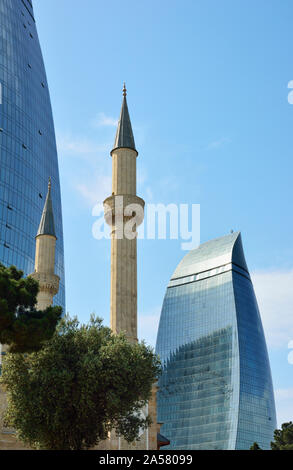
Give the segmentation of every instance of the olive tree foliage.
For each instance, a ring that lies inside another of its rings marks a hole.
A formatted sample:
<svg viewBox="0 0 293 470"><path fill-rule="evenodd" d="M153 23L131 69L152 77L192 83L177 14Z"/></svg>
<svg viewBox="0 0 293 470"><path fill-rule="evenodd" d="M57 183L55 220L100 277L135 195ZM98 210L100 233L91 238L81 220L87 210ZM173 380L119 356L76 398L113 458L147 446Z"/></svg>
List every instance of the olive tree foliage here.
<svg viewBox="0 0 293 470"><path fill-rule="evenodd" d="M23 272L12 266L7 268L0 263L0 343L8 345L11 352L30 352L39 350L42 346L42 342L52 337L62 314L62 308L57 306L51 306L43 311L38 311L36 308L39 286L37 281L30 277L24 278Z"/></svg>
<svg viewBox="0 0 293 470"><path fill-rule="evenodd" d="M293 450L293 422L289 421L291 422L284 423L282 424L281 429L279 429L275 430L274 435L274 440L271 444L271 449L274 450Z"/></svg>
<svg viewBox="0 0 293 470"><path fill-rule="evenodd" d="M257 442L254 442L252 446L251 445L250 450L262 450L258 444Z"/></svg>
<svg viewBox="0 0 293 470"><path fill-rule="evenodd" d="M149 417L143 418L139 411L142 406L146 404L151 395L151 387L161 370L159 360L150 347L142 343L133 344L128 342L124 335L114 335L109 328L102 325L102 320L92 317L88 325L80 325L77 319L64 318L59 324L53 337L45 343L40 351L30 354L7 354L4 363L2 381L6 386L8 397L7 424L15 428L20 439L34 448L41 449L70 450L89 449L108 437L108 432L114 429L129 442L137 438L140 428L146 428L150 423Z"/></svg>

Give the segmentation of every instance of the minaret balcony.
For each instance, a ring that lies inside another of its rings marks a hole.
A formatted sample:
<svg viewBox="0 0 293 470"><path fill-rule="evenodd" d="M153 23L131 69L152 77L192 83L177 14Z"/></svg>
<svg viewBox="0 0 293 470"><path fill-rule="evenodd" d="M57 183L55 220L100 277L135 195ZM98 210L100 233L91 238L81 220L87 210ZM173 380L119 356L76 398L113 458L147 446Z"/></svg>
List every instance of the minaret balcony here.
<svg viewBox="0 0 293 470"><path fill-rule="evenodd" d="M121 220L125 223L135 217L136 221L136 226L138 226L143 222L144 216L144 209L145 203L143 199L135 195L125 194L127 195L113 195L104 200L104 216L107 223L111 226L115 225L115 221L119 218Z"/></svg>
<svg viewBox="0 0 293 470"><path fill-rule="evenodd" d="M55 274L43 273L37 272L33 273L29 275L39 283L39 292L48 292L53 296L57 294L59 290L59 285L60 277Z"/></svg>

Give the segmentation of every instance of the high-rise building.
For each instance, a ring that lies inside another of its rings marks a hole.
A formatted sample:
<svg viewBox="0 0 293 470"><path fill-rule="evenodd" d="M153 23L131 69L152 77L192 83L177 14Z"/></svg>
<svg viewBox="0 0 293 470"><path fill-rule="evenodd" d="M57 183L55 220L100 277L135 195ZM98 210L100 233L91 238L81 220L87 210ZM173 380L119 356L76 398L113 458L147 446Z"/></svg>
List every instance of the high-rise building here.
<svg viewBox="0 0 293 470"><path fill-rule="evenodd" d="M269 361L262 324L252 283L245 260L240 233L238 232L203 244L186 255L175 270L168 285L162 309L157 340L156 351L160 356L163 366L163 373L159 381L158 404L158 420L163 422L162 433L170 439L172 449L249 449L254 442L258 443L262 449L269 449L276 423L274 396Z"/></svg>
<svg viewBox="0 0 293 470"><path fill-rule="evenodd" d="M38 227L47 192L48 179L51 175L54 191L52 196L55 218L56 238L55 272L60 278L60 289L53 302L65 308L64 277L63 236L59 176L54 127L46 74L36 28L33 7L30 0L0 0L0 83L1 87L0 102L0 262L6 265L15 265L27 275L34 271L35 243L36 227Z"/></svg>

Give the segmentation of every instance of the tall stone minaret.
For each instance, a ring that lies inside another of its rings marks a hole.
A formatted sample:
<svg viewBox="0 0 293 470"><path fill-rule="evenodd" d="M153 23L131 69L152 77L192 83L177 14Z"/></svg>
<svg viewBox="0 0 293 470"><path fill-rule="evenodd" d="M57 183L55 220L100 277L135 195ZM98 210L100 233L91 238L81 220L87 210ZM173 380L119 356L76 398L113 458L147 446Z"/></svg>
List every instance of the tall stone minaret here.
<svg viewBox="0 0 293 470"><path fill-rule="evenodd" d="M144 201L136 195L136 159L138 155L135 145L126 97L126 89L124 83L122 107L113 150L111 151L112 163L112 195L104 201L105 219L111 227L111 299L110 314L111 328L114 333L118 333L124 331L129 341L137 342L137 238L136 228L143 220ZM127 234L127 223L131 222L135 214L136 220L131 232Z"/></svg>
<svg viewBox="0 0 293 470"><path fill-rule="evenodd" d="M112 195L104 201L105 217L106 222L111 226L111 295L110 316L111 328L114 333L124 332L129 341L137 343L137 234L136 229L144 220L144 201L136 195L136 159L138 155L135 145L126 97L126 89L124 83L122 107L113 150L111 151L112 163ZM152 420L152 425L140 435L140 439L129 444L115 433L111 432L108 440L100 443L98 450L157 450L157 434L160 426L157 422L156 402L157 384L155 383L152 388L152 396L147 406L140 411L145 415L149 415Z"/></svg>
<svg viewBox="0 0 293 470"><path fill-rule="evenodd" d="M53 210L51 196L51 179L49 179L48 187L48 191L38 231L36 237L35 266L35 271L30 276L39 282L39 291L37 299L37 310L44 310L53 303L53 298L57 293L59 289L59 282L60 278L55 273L55 252L57 236L56 238Z"/></svg>

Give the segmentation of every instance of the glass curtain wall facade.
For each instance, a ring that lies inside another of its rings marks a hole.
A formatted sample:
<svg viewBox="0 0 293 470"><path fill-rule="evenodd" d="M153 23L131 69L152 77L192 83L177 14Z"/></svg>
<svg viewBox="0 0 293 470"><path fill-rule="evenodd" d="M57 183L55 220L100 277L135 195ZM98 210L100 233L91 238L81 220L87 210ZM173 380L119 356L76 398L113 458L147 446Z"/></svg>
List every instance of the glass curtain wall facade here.
<svg viewBox="0 0 293 470"><path fill-rule="evenodd" d="M275 405L269 360L261 320L253 287L244 257L240 233L238 232L203 244L186 255L176 269L168 285L162 309L157 340L156 351L162 360L163 372L159 381L158 404L158 421L164 423L160 431L170 440L169 449L201 449L214 450L218 449L237 450L248 449L255 441L264 449L269 449L276 425Z"/></svg>
<svg viewBox="0 0 293 470"><path fill-rule="evenodd" d="M47 191L49 176L52 180L52 197L57 239L55 271L60 278L60 289L53 302L65 308L64 278L63 237L59 175L54 127L46 74L36 28L33 7L30 0L0 0L0 75L1 93L0 118L0 262L6 265L14 264L27 275L34 271L35 239L43 208Z"/></svg>

